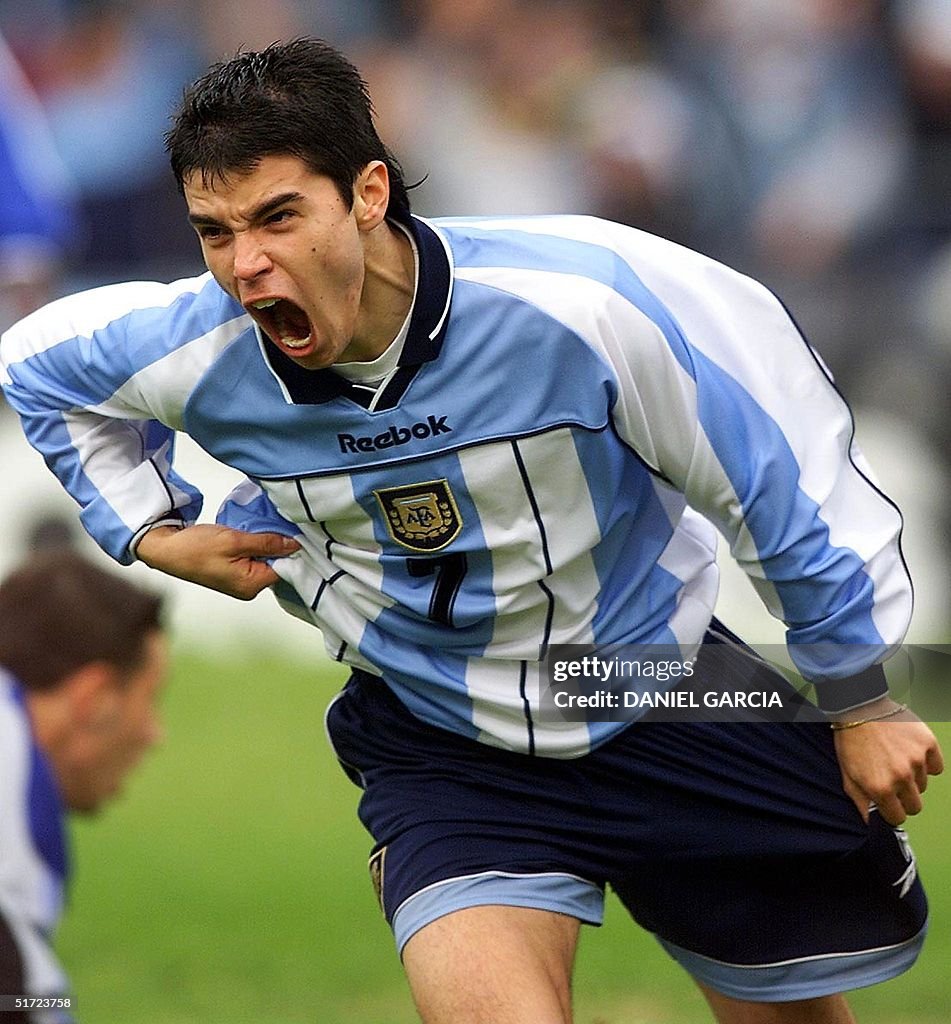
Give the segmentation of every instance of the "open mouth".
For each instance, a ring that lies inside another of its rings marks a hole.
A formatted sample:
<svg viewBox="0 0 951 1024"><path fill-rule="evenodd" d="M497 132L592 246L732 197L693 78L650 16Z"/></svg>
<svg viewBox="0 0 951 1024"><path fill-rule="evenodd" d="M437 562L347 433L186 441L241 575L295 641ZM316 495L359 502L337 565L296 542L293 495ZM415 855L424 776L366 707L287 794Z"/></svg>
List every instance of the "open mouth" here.
<svg viewBox="0 0 951 1024"><path fill-rule="evenodd" d="M292 351L305 348L311 342L312 332L310 322L306 313L291 300L278 298L260 300L249 304L256 314L256 320L271 340Z"/></svg>

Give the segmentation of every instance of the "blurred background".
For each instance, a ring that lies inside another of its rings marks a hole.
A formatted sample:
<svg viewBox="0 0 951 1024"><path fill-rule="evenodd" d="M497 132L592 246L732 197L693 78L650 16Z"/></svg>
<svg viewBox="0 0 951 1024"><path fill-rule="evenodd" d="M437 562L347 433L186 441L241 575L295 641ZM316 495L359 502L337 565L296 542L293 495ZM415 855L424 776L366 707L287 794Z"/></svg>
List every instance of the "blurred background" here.
<svg viewBox="0 0 951 1024"><path fill-rule="evenodd" d="M204 270L164 156L161 137L183 86L214 60L299 34L321 35L348 52L368 80L383 137L403 164L416 211L426 216L565 212L598 214L667 236L752 273L781 296L853 405L863 450L907 518L904 547L918 593L911 639L924 644L951 642L951 31L950 0L377 0L0 0L0 329L55 295L121 279L172 279ZM114 942L93 910L124 876L129 899L141 899L141 885L142 835L170 834L161 900L191 871L202 879L180 894L182 919L226 882L207 862L216 837L208 825L226 804L261 821L263 803L273 812L275 863L291 818L299 824L298 849L313 841L314 824L331 828L331 847L364 849L345 779L333 777L336 812L310 793L319 772L306 741L281 743L303 720L319 744L319 710L342 677L323 665L315 694L300 682L322 658L319 638L263 596L249 606L155 577L136 565L148 581L170 591L182 683L172 688L170 745L141 786L149 801L110 816L109 832L79 832L97 898L80 897L64 937L85 991L107 1008L125 977L150 978L156 993L174 989L185 1008L147 1016L133 997L121 1014L100 1010L89 1020L214 1021L221 993L182 958L186 941L168 937L161 956L104 972L102 956L131 956L113 916ZM35 453L26 448L10 409L0 408L0 454L7 482L0 517L0 573L35 546L73 539L92 556L92 543L70 531L76 514ZM247 924L296 896L283 935L295 934L301 949L266 957L250 938L228 962L233 995L219 1019L244 1020L234 1000L258 977L257 996L287 988L286 971L317 971L309 927L292 915L323 906L330 865L297 859L283 868L294 881L271 890L255 875L260 901L240 910ZM782 634L725 559L720 615L749 640L770 644ZM402 995L404 1013L351 1003L324 1014L248 1011L254 1020L404 1020L406 997L391 956L380 970ZM208 520L235 477L183 441L179 471L203 487ZM272 755L279 779L299 750L299 804L285 809L250 764ZM671 980L663 972L641 989L646 1004L626 1005L621 1019L647 1021ZM597 1020L612 1020L626 983L609 954L582 996L618 973L615 1003L599 1005ZM931 1017L887 1001L868 1020L947 1021L947 996ZM272 712L278 692L288 718L267 742L249 724ZM310 984L321 998L366 982L349 975ZM208 805L184 811L179 795L197 779ZM353 944L352 914L373 913L360 902L331 941ZM194 823L195 852L182 845L181 816ZM226 695L242 679L243 719ZM209 908L215 934L244 934L216 916ZM207 707L185 699L197 678ZM221 856L234 855L234 835L225 827ZM376 922L369 944L384 949L387 939ZM104 850L126 850L103 868ZM346 863L343 878L361 874L359 864ZM947 928L935 956L951 949ZM355 964L366 953L344 945ZM333 882L339 903L348 883Z"/></svg>

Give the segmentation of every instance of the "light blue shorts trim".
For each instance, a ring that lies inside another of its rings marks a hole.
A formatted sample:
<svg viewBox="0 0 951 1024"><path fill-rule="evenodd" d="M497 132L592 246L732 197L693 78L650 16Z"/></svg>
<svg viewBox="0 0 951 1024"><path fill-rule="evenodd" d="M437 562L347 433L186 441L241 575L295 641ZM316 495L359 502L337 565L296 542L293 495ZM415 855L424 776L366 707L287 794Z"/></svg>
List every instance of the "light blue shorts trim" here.
<svg viewBox="0 0 951 1024"><path fill-rule="evenodd" d="M406 942L426 924L455 911L475 906L500 905L547 910L574 917L587 924L600 925L603 919L604 891L593 882L568 874L549 872L533 874L489 871L442 880L423 888L406 899L394 913L392 925L398 949L401 955Z"/></svg>
<svg viewBox="0 0 951 1024"><path fill-rule="evenodd" d="M919 955L927 930L927 923L912 939L897 945L852 953L820 955L778 963L753 966L724 963L689 951L664 940L658 939L668 953L697 980L725 995L738 999L759 1002L781 1002L815 998L873 985L897 976L911 967Z"/></svg>

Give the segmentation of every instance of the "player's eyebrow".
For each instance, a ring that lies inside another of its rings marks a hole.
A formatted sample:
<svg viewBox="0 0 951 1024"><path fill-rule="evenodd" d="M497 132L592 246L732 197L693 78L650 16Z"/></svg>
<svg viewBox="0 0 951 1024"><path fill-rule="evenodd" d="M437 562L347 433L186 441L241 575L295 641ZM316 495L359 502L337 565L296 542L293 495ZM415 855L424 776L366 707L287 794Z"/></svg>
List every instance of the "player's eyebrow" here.
<svg viewBox="0 0 951 1024"><path fill-rule="evenodd" d="M247 218L251 223L259 223L273 213L286 204L303 200L305 196L297 191L281 193L261 203L250 211ZM189 213L188 220L194 227L225 227L214 218L206 215Z"/></svg>

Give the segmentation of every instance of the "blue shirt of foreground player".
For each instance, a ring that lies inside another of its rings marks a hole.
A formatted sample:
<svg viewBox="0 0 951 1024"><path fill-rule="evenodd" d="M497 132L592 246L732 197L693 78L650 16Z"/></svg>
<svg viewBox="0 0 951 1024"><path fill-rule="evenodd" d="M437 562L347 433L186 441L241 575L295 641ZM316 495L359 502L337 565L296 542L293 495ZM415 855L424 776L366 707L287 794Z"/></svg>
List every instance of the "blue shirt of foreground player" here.
<svg viewBox="0 0 951 1024"><path fill-rule="evenodd" d="M29 720L24 692L13 678L0 671L0 994L64 997L69 993L66 978L50 946L53 932L62 912L68 872L64 806L48 758L37 745ZM70 1021L69 1015L51 1015L49 1021Z"/></svg>

